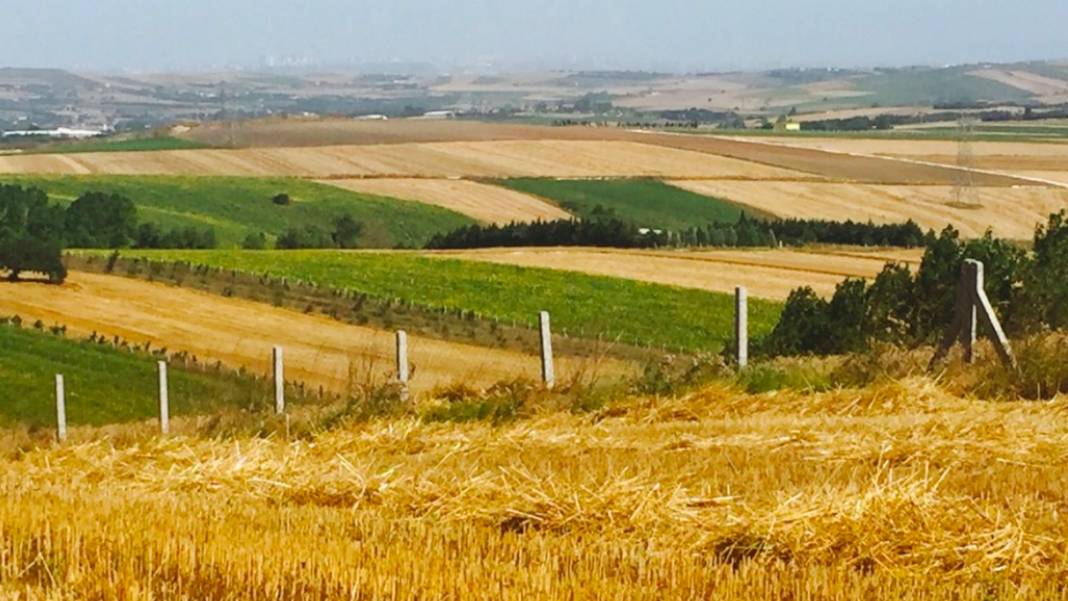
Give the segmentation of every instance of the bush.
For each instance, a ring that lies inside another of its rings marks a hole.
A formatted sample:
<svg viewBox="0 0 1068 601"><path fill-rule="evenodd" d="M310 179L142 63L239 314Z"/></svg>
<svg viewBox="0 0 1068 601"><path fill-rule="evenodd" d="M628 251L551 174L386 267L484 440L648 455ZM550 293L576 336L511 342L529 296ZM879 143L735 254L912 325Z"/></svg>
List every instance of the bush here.
<svg viewBox="0 0 1068 601"><path fill-rule="evenodd" d="M285 193L281 193L272 197L273 204L280 206L286 206L291 205L292 201L289 195Z"/></svg>
<svg viewBox="0 0 1068 601"><path fill-rule="evenodd" d="M242 243L242 248L249 250L263 250L267 248L267 241L266 234L262 232L257 233L250 233L247 235Z"/></svg>

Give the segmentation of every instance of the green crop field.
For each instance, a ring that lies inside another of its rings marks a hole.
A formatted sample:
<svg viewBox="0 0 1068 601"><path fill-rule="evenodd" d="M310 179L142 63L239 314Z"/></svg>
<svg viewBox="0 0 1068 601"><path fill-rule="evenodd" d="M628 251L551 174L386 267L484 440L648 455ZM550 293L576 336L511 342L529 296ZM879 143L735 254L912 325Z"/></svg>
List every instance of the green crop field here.
<svg viewBox="0 0 1068 601"><path fill-rule="evenodd" d="M125 251L123 257L142 257L162 261L180 261L254 273L264 273L389 299L404 299L418 305L472 311L483 317L508 322L533 324L539 310L550 310L556 332L593 338L599 335L633 344L693 350L718 351L732 336L733 298L728 295L621 279L550 270L420 256L414 253L322 251ZM772 330L782 307L776 303L750 299L751 335L758 337Z"/></svg>
<svg viewBox="0 0 1068 601"><path fill-rule="evenodd" d="M55 374L64 374L66 393L66 410L69 423L93 425L158 417L158 391L156 358L148 353L120 349L108 344L72 340L49 332L7 324L0 324L0 425L23 424L30 426L53 426L55 422ZM200 413L223 406L243 407L263 402L267 395L266 384L232 374L200 372L171 367L169 371L170 406L172 415Z"/></svg>
<svg viewBox="0 0 1068 601"><path fill-rule="evenodd" d="M114 192L129 197L137 205L141 220L155 223L166 229L181 227L214 228L220 247L238 247L248 234L262 232L271 240L288 228L312 225L331 231L336 218L347 213L365 226L360 245L370 248L420 247L434 234L474 223L470 218L447 210L421 203L352 192L331 186L293 178L272 178L92 175L88 176L1 176L0 182L41 187L54 201L67 204L86 191ZM278 193L288 193L293 201L290 206L277 206L270 201Z"/></svg>
<svg viewBox="0 0 1068 601"><path fill-rule="evenodd" d="M579 180L562 180L535 178L520 178L494 182L518 191L548 199L582 218L588 218L602 211L608 211L618 217L642 227L671 230L687 229L696 226L705 226L714 221L737 221L743 210L739 206L726 201L697 194L651 179Z"/></svg>

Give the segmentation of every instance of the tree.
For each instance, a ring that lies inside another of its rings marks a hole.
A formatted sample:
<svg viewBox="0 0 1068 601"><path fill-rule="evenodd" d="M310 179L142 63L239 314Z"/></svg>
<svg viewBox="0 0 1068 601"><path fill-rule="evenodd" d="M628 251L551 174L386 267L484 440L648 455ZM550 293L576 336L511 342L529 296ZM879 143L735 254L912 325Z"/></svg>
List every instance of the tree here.
<svg viewBox="0 0 1068 601"><path fill-rule="evenodd" d="M309 225L302 228L291 228L285 231L276 241L276 248L284 250L290 249L313 248L333 248L334 244L331 235L319 227L313 225Z"/></svg>
<svg viewBox="0 0 1068 601"><path fill-rule="evenodd" d="M272 202L276 205L281 206L286 206L291 205L292 201L289 195L285 193L279 193L272 198Z"/></svg>
<svg viewBox="0 0 1068 601"><path fill-rule="evenodd" d="M137 212L133 201L121 195L97 192L89 192L80 196L67 208L65 216L66 240L70 246L85 248L119 248L127 246L134 240L137 232Z"/></svg>
<svg viewBox="0 0 1068 601"><path fill-rule="evenodd" d="M28 236L7 238L0 241L0 267L8 271L8 279L13 282L18 281L23 272L35 272L47 275L51 283L61 283L65 280L67 273L66 269L62 262L62 247L56 242L43 240Z"/></svg>
<svg viewBox="0 0 1068 601"><path fill-rule="evenodd" d="M335 246L344 249L357 248L363 229L363 225L355 220L349 215L345 215L335 220L335 229L332 238Z"/></svg>
<svg viewBox="0 0 1068 601"><path fill-rule="evenodd" d="M261 232L256 233L249 233L245 238L242 244L242 248L250 250L263 250L267 248L267 239L265 233Z"/></svg>

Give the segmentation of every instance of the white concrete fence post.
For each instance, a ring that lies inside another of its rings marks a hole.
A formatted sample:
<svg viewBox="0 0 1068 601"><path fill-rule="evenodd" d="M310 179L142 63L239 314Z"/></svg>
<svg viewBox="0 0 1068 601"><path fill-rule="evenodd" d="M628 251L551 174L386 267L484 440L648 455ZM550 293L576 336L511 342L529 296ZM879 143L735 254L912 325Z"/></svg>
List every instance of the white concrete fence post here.
<svg viewBox="0 0 1068 601"><path fill-rule="evenodd" d="M409 397L409 383L410 375L408 355L408 339L405 330L396 331L396 365L398 382L401 387L400 395L403 401L407 401Z"/></svg>
<svg viewBox="0 0 1068 601"><path fill-rule="evenodd" d="M747 301L747 291L745 287L736 287L736 294L735 336L736 350L736 358L739 369L746 368L748 361L748 324Z"/></svg>
<svg viewBox="0 0 1068 601"><path fill-rule="evenodd" d="M273 363L273 373L275 396L275 406L277 415L285 413L285 385L283 348L280 346L275 346L272 353Z"/></svg>
<svg viewBox="0 0 1068 601"><path fill-rule="evenodd" d="M541 350L541 357L542 379L546 387L551 389L554 385L555 381L552 345L550 319L550 314L546 311L541 311L539 315Z"/></svg>
<svg viewBox="0 0 1068 601"><path fill-rule="evenodd" d="M169 396L167 363L164 361L158 361L159 407L159 421L161 434L166 435L169 433Z"/></svg>
<svg viewBox="0 0 1068 601"><path fill-rule="evenodd" d="M55 377L55 390L57 417L57 437L60 442L66 441L67 437L67 426L65 406L65 388L63 375L57 374Z"/></svg>

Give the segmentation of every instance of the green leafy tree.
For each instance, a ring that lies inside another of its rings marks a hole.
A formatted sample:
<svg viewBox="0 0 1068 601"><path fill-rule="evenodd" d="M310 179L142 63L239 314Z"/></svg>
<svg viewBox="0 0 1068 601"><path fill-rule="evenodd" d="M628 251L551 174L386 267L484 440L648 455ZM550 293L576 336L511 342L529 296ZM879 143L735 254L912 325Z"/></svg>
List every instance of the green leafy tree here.
<svg viewBox="0 0 1068 601"><path fill-rule="evenodd" d="M358 248L360 237L363 231L363 225L355 220L350 215L345 215L335 220L335 229L332 238L335 246L339 248L345 249Z"/></svg>
<svg viewBox="0 0 1068 601"><path fill-rule="evenodd" d="M97 192L89 192L80 196L67 208L65 216L66 235L67 243L71 246L83 248L119 248L129 246L135 239L137 232L137 211L133 201L121 195Z"/></svg>
<svg viewBox="0 0 1068 601"><path fill-rule="evenodd" d="M242 244L242 248L249 250L263 250L267 248L267 239L265 233L261 232L256 233L249 233L245 238Z"/></svg>
<svg viewBox="0 0 1068 601"><path fill-rule="evenodd" d="M0 269L7 270L9 281L18 281L24 272L34 272L46 275L51 283L62 283L68 274L62 262L62 249L58 242L43 240L28 236L6 238L0 241Z"/></svg>

